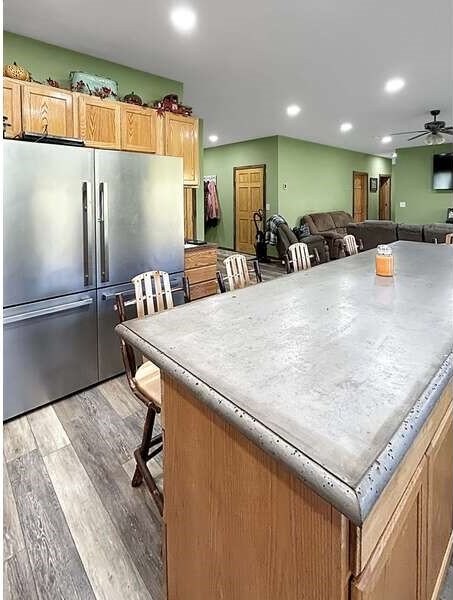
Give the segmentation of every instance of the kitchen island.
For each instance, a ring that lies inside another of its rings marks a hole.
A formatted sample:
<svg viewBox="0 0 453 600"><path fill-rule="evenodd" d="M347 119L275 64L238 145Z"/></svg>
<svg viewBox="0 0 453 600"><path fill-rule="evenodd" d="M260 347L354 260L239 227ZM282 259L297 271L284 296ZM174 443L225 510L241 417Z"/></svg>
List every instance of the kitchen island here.
<svg viewBox="0 0 453 600"><path fill-rule="evenodd" d="M436 598L449 561L453 542L453 427L452 423L453 331L453 247L400 241L393 244L397 272L393 280L375 277L373 250L275 280L119 326L118 332L160 367L163 373L165 534L168 600L348 599L360 600L420 600Z"/></svg>

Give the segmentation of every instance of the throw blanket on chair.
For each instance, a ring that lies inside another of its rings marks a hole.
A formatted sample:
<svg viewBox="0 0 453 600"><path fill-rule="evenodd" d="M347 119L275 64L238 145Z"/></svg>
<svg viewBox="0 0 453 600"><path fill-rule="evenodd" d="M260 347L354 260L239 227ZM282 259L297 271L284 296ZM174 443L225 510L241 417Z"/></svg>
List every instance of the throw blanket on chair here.
<svg viewBox="0 0 453 600"><path fill-rule="evenodd" d="M274 247L277 243L277 230L279 226L283 224L287 224L286 220L280 215L276 214L270 217L267 221L266 226L265 240L267 244L274 245Z"/></svg>

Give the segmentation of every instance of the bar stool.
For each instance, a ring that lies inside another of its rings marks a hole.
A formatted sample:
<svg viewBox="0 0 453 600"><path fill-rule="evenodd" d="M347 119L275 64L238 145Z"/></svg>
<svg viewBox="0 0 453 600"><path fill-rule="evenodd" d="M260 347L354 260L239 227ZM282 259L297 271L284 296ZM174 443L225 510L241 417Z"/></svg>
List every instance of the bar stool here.
<svg viewBox="0 0 453 600"><path fill-rule="evenodd" d="M349 234L343 237L343 241L345 253L350 256L358 254L363 247L363 246L360 240L358 245L356 239L353 234Z"/></svg>
<svg viewBox="0 0 453 600"><path fill-rule="evenodd" d="M244 255L238 254L233 254L227 257L223 262L225 266L227 274L225 278L218 270L216 274L219 287L221 293L226 293L225 281L228 281L229 292L230 291L246 287L249 285L262 282L262 277L260 267L257 260L252 261L253 267L253 271L248 268L247 259ZM250 275L254 275L256 281L252 281Z"/></svg>
<svg viewBox="0 0 453 600"><path fill-rule="evenodd" d="M302 242L298 242L290 245L287 252L286 259L287 273L305 270L311 268L311 258L315 259L316 264L320 264L319 254L316 248L314 250L314 254L310 256L308 245Z"/></svg>
<svg viewBox="0 0 453 600"><path fill-rule="evenodd" d="M156 415L161 412L161 388L160 369L143 356L143 363L137 367L134 348L121 338L121 350L128 383L132 392L147 408L141 444L135 451L136 468L131 482L133 487L137 487L144 481L150 491L160 513L162 516L164 499L147 465L149 461L160 453L163 448L162 434L153 435L155 426ZM132 279L135 291L135 300L125 301L122 293L116 294L116 308L118 312L120 324L127 320L126 313L126 307L135 303L137 311L137 317L141 318L173 308L173 293L177 291L184 291L185 302L189 301L187 294L187 282L183 277L183 288L171 289L168 273L161 271L151 271L138 275Z"/></svg>

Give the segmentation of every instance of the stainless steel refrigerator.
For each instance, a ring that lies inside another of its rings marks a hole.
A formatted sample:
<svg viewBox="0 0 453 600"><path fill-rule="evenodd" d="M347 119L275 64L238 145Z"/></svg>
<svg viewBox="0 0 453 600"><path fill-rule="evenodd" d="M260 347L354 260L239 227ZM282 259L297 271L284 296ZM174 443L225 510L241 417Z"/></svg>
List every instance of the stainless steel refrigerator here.
<svg viewBox="0 0 453 600"><path fill-rule="evenodd" d="M16 141L4 141L4 314L4 420L96 383L123 371L118 341L114 331L117 316L113 309L115 292L133 290L129 280L135 275L148 270L159 269L169 271L173 286L181 287L184 260L183 187L182 159L141 154Z"/></svg>

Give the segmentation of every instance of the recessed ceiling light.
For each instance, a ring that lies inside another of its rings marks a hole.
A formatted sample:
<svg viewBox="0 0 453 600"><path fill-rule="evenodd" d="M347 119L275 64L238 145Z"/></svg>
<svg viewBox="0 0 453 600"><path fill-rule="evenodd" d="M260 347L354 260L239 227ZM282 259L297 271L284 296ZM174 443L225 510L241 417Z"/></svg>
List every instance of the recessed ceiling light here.
<svg viewBox="0 0 453 600"><path fill-rule="evenodd" d="M385 86L385 90L389 93L395 93L399 91L405 86L405 82L402 78L398 77L396 77L388 80Z"/></svg>
<svg viewBox="0 0 453 600"><path fill-rule="evenodd" d="M300 106L293 104L294 105L289 105L286 110L288 116L292 116L290 117L296 116L300 113L301 109Z"/></svg>
<svg viewBox="0 0 453 600"><path fill-rule="evenodd" d="M170 17L172 23L177 30L181 32L188 32L192 30L195 26L196 22L196 17L195 12L191 9L187 7L177 7L171 11Z"/></svg>
<svg viewBox="0 0 453 600"><path fill-rule="evenodd" d="M392 141L392 137L388 135L387 135L383 137L382 136L381 142L385 144L387 144L391 142Z"/></svg>
<svg viewBox="0 0 453 600"><path fill-rule="evenodd" d="M208 139L209 139L210 142L214 143L218 141L218 136L214 134L212 135L210 135Z"/></svg>
<svg viewBox="0 0 453 600"><path fill-rule="evenodd" d="M340 127L340 131L344 133L344 132L348 132L353 129L353 125L351 123L347 122L343 123L342 123Z"/></svg>

